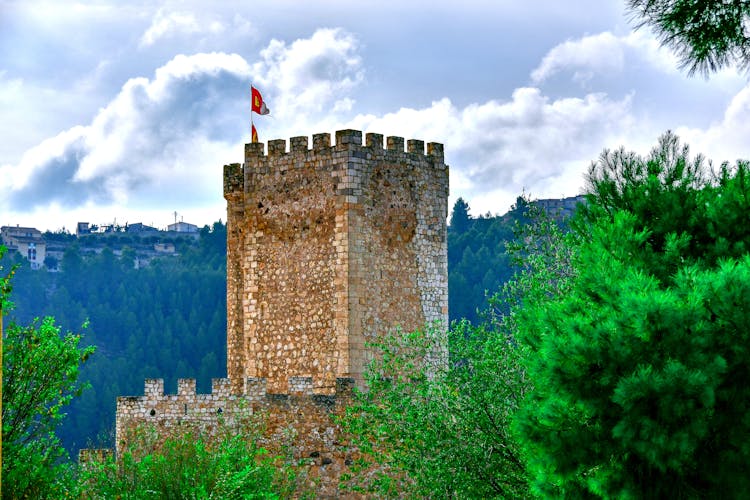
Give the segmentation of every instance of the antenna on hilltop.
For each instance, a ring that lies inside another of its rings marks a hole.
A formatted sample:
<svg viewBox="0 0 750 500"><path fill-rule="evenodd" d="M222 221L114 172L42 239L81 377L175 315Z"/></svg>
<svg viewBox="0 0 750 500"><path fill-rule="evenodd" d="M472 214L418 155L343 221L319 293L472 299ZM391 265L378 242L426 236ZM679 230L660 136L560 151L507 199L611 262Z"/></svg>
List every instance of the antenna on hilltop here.
<svg viewBox="0 0 750 500"><path fill-rule="evenodd" d="M174 215L174 219L176 225L177 222L177 218L178 214L175 210L173 213Z"/></svg>

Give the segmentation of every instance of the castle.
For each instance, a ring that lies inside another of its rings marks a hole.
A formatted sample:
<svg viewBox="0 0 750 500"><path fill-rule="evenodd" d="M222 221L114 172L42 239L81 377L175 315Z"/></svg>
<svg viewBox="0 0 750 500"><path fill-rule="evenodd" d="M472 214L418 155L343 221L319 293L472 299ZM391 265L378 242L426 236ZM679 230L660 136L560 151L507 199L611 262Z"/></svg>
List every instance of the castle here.
<svg viewBox="0 0 750 500"><path fill-rule="evenodd" d="M353 385L363 385L363 372L374 355L368 343L398 326L407 332L432 323L448 327L447 221L448 173L441 144L416 141L396 137L387 137L385 147L381 134L367 133L364 146L360 130L340 130L332 146L330 133L314 134L311 149L306 136L291 138L288 152L286 140L269 140L267 154L262 143L246 143L244 163L224 166L224 194L227 204L227 379L214 379L211 394L196 394L194 379L179 379L177 395L165 395L162 379L146 380L144 396L118 398L116 431L118 452L127 447L128 432L140 424L152 424L163 434L186 422L210 429L220 419L229 422L257 412L265 412L269 420L267 435L269 440L279 439L284 428L293 428L299 456L314 458L320 477L335 476L347 465L349 458L336 448L336 428L329 416L345 408Z"/></svg>

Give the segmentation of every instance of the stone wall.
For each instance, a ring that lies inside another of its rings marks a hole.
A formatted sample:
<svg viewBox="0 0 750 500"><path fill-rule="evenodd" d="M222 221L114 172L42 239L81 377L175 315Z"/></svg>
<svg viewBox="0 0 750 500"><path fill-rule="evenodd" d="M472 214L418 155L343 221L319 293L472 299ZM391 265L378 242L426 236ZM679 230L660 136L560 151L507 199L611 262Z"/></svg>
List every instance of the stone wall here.
<svg viewBox="0 0 750 500"><path fill-rule="evenodd" d="M242 430L243 426L260 423L262 430L258 442L273 453L291 453L292 458L307 465L304 472L319 494L335 496L338 490L338 479L351 463L351 452L341 442L341 434L333 419L333 415L341 415L351 399L354 380L344 378L337 379L334 393L329 395L314 394L312 379L308 377L289 377L289 385L284 393L269 393L266 379L250 378L245 380L243 394L231 394L229 379L213 379L211 394L197 394L195 379L179 379L177 394L164 394L164 379L146 379L143 396L125 396L117 398L117 413L116 436L118 453L122 453L128 446L135 432L147 430L156 432L161 440L180 431L198 428L203 435L212 436L216 432L235 429ZM81 456L85 462L97 459L100 450L81 450Z"/></svg>
<svg viewBox="0 0 750 500"><path fill-rule="evenodd" d="M266 155L262 143L246 144L244 168L236 163L225 167L224 192L228 205L228 377L235 381L250 377L267 377L270 391L284 388L289 376L311 376L316 394L331 394L337 377L352 377L361 384L363 370L371 357L365 343L397 326L409 331L434 321L447 325L447 251L446 232L448 177L441 144L424 142L410 139L406 151L401 137L388 137L384 148L382 135L369 133L363 146L361 131L345 130L336 132L336 144L332 147L329 133L313 135L313 149L308 149L308 137L292 137L289 152L285 140L269 141Z"/></svg>
<svg viewBox="0 0 750 500"><path fill-rule="evenodd" d="M446 220L449 176L441 144L409 139L405 152L403 137L387 137L385 146L381 134L368 133L363 146L361 131L345 130L336 132L336 144L332 146L330 134L315 134L311 150L306 137L292 137L289 152L285 140L269 141L266 155L262 143L245 144L245 163L224 166L224 195L227 205L227 379L214 379L211 394L196 394L194 379L179 379L177 395L165 395L162 379L147 379L143 396L117 398L117 453L127 450L131 432L143 425L157 430L161 438L192 425L210 435L219 425L240 426L256 415L266 425L262 439L269 449L278 450L282 443L299 459L308 460L310 477L317 480L319 495L336 495L338 478L352 460L331 417L342 413L373 354L366 343L398 327L409 331L435 322L437 334L444 338L448 320ZM436 354L444 360L445 349Z"/></svg>
<svg viewBox="0 0 750 500"><path fill-rule="evenodd" d="M253 408L246 402L253 401L255 393L265 394L265 381L248 381L244 395L250 396L245 398L231 393L229 379L212 379L212 390L210 394L196 394L196 379L178 379L177 395L164 395L164 379L146 379L143 396L121 396L117 398L116 423L116 441L119 452L128 444L129 434L142 423L146 423L165 433L169 429L187 424L198 424L208 432L222 419L230 423L237 418L252 415Z"/></svg>

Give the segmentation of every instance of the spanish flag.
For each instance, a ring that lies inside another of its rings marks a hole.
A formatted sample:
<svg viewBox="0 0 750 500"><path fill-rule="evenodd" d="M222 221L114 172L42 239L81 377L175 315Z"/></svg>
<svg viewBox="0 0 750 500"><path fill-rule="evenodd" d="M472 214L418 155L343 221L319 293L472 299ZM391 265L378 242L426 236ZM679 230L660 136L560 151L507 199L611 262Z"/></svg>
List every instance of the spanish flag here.
<svg viewBox="0 0 750 500"><path fill-rule="evenodd" d="M254 125L255 124L251 125L251 141L252 143L256 143L258 142L258 138L257 131Z"/></svg>
<svg viewBox="0 0 750 500"><path fill-rule="evenodd" d="M261 95L259 91L255 87L251 86L251 101L252 99L251 107L251 111L257 113L261 115L265 115L270 113L270 111L265 104Z"/></svg>

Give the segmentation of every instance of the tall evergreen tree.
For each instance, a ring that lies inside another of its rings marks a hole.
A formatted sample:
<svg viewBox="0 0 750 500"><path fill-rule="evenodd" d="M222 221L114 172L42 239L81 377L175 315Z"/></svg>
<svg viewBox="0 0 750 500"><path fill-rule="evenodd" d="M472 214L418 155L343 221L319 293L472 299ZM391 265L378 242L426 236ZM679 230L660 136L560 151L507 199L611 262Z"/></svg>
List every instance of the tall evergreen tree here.
<svg viewBox="0 0 750 500"><path fill-rule="evenodd" d="M465 232L469 229L471 223L471 219L469 215L469 205L462 198L458 198L455 203L452 212L450 223L450 229L454 232L459 235Z"/></svg>
<svg viewBox="0 0 750 500"><path fill-rule="evenodd" d="M514 422L518 437L522 441L537 494L576 497L592 495L623 498L741 498L750 491L750 440L750 385L750 264L748 228L750 224L750 164L725 165L713 179L701 158L692 159L674 136L668 133L646 159L630 152L605 153L589 174L591 194L576 226L581 241L572 259L573 275L564 292L526 295L517 315L517 340L531 350L525 364L534 387ZM543 272L535 278L546 280Z"/></svg>

